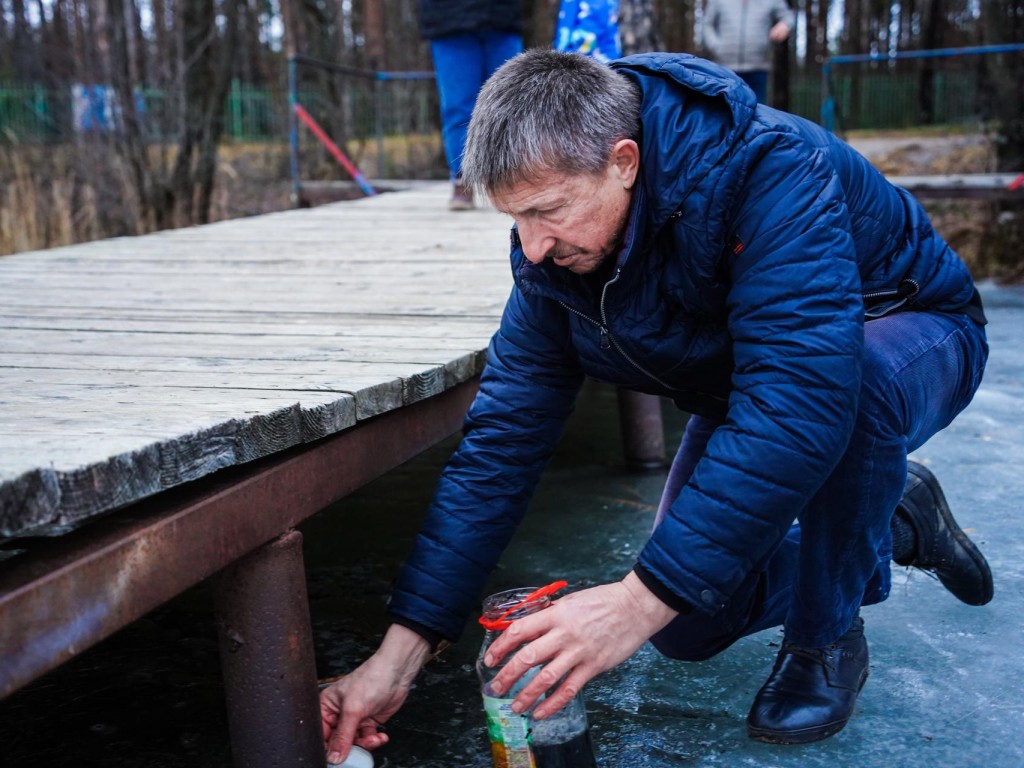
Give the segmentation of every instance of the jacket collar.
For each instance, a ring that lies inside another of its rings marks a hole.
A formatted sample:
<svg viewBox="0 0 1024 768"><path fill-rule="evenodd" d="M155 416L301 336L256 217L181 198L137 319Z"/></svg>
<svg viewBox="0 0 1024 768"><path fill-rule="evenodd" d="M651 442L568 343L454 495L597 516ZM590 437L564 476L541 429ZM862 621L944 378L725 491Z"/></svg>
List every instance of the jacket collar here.
<svg viewBox="0 0 1024 768"><path fill-rule="evenodd" d="M714 63L686 54L653 53L630 56L613 63L612 67L632 80L640 89L642 95L640 144L645 185L650 203L649 215L653 234L657 232L740 139L754 115L757 104L753 92L734 74Z"/></svg>

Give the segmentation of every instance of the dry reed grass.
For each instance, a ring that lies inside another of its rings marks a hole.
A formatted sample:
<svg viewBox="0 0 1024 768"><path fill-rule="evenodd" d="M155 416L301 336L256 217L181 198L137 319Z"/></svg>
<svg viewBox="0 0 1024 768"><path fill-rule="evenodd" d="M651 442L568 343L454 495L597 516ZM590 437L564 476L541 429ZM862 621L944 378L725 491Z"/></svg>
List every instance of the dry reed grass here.
<svg viewBox="0 0 1024 768"><path fill-rule="evenodd" d="M81 178L65 153L51 148L21 145L13 143L0 147L0 255L70 244L102 236L97 194L91 182Z"/></svg>

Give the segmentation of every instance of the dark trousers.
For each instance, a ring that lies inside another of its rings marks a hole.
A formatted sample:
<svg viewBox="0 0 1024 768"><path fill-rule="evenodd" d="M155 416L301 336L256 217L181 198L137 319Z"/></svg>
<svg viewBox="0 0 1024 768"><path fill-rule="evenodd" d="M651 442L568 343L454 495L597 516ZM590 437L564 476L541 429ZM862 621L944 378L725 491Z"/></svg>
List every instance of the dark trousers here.
<svg viewBox="0 0 1024 768"><path fill-rule="evenodd" d="M748 634L782 624L788 641L807 647L827 646L847 630L860 606L884 601L890 591L891 519L906 483L907 455L948 424L969 403L979 385L988 353L984 330L964 315L904 311L866 323L863 377L855 428L841 461L803 510L794 510L795 523L767 558L752 570L722 611L712 616L697 611L679 616L651 640L665 656L694 661L711 657ZM692 416L669 474L656 520L657 526L688 480L718 422Z"/></svg>

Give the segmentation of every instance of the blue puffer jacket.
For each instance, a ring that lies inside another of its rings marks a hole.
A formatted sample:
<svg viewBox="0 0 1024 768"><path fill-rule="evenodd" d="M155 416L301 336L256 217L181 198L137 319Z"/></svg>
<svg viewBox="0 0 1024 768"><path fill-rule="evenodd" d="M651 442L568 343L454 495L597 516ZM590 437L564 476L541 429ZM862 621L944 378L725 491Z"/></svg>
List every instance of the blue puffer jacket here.
<svg viewBox="0 0 1024 768"><path fill-rule="evenodd" d="M683 55L650 54L625 58L613 66L642 89L642 175L634 196L625 242L612 275L603 288L552 264L533 265L524 258L513 229L512 265L515 282L457 452L448 464L413 551L402 570L390 608L397 619L454 639L478 604L481 588L523 515L536 482L560 435L584 375L616 385L672 398L685 410L726 418L668 516L643 549L638 564L666 590L702 612L715 612L784 533L839 460L852 431L859 394L864 316L921 308L981 315L968 269L935 232L913 197L890 184L850 147L807 121L757 105L752 92L734 76L711 62Z"/></svg>

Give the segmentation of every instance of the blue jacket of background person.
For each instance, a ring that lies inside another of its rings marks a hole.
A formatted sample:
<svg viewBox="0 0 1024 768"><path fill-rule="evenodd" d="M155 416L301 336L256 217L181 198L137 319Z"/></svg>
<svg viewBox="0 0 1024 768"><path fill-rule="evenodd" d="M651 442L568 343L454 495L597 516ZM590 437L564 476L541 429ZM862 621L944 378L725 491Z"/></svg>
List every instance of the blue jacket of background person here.
<svg viewBox="0 0 1024 768"><path fill-rule="evenodd" d="M477 604L485 581L523 516L533 489L559 438L584 377L673 399L685 411L727 419L716 431L688 486L639 554L638 571L696 610L713 614L781 537L839 460L852 433L859 395L864 319L890 312L926 309L964 313L985 322L967 267L937 234L913 196L891 185L854 150L811 122L758 105L750 88L720 66L688 55L643 54L612 64L642 90L641 172L622 249L608 281L601 285L551 264L526 261L513 228L511 262L515 281L457 451L446 467L418 538L400 574L389 608L396 621L454 639ZM889 583L883 574L870 586L865 603L885 599Z"/></svg>
<svg viewBox="0 0 1024 768"><path fill-rule="evenodd" d="M522 13L521 0L419 0L419 20L421 36L426 39L433 39L448 35L489 31L511 32L520 35L522 28Z"/></svg>
<svg viewBox="0 0 1024 768"><path fill-rule="evenodd" d="M561 0L556 27L554 42L554 50L585 54L605 63L621 57L621 45L618 22L618 0Z"/></svg>

